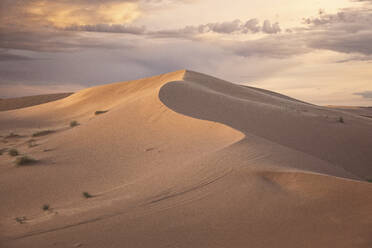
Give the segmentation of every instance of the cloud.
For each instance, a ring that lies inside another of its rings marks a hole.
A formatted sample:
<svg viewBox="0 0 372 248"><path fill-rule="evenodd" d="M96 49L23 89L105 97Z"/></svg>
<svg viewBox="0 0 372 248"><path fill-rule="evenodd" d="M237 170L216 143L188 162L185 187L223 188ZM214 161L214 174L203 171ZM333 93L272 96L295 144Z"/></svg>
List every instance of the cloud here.
<svg viewBox="0 0 372 248"><path fill-rule="evenodd" d="M271 24L270 20L265 20L261 27L258 19L251 19L245 22L238 19L225 22L219 22L203 24L196 26L188 26L178 29L167 29L147 31L145 26L126 25L112 24L114 25L107 24L85 25L73 25L65 27L64 30L71 31L101 32L145 35L158 38L189 38L191 39L204 34L211 33L228 35L229 34L239 34L256 33L261 32L265 34L276 34L281 32L281 29L278 23Z"/></svg>
<svg viewBox="0 0 372 248"><path fill-rule="evenodd" d="M146 27L144 26L124 25L115 24L111 25L107 24L99 24L95 25L72 25L65 28L64 29L64 30L69 31L78 31L95 32L99 32L118 33L133 34L138 35L142 35L146 33Z"/></svg>
<svg viewBox="0 0 372 248"><path fill-rule="evenodd" d="M281 59L288 58L293 56L307 53L311 51L306 45L305 41L300 36L287 34L281 34L283 35L269 36L259 39L246 41L236 42L226 42L222 43L226 50L230 50L236 55L246 57L261 57Z"/></svg>
<svg viewBox="0 0 372 248"><path fill-rule="evenodd" d="M362 96L364 98L368 99L372 99L372 91L365 91L363 92L358 92L353 94L355 95Z"/></svg>
<svg viewBox="0 0 372 248"><path fill-rule="evenodd" d="M315 49L329 50L347 54L359 54L367 57L372 55L372 9L370 7L358 8L351 8L342 10L335 14L328 14L320 13L319 17L303 19L308 26L307 32L302 33L308 37L308 46ZM366 2L369 6L372 1L368 1L358 0L358 2Z"/></svg>
<svg viewBox="0 0 372 248"><path fill-rule="evenodd" d="M3 26L33 27L38 26L65 27L71 25L92 25L101 23L114 24L130 23L141 15L137 1L124 1L112 0L102 1L94 0L90 1L84 0L57 0L53 1L39 0L2 0L1 13L0 19Z"/></svg>
<svg viewBox="0 0 372 248"><path fill-rule="evenodd" d="M262 30L264 33L273 34L273 33L277 33L281 32L281 29L278 23L270 24L272 23L268 20L265 20L263 25Z"/></svg>

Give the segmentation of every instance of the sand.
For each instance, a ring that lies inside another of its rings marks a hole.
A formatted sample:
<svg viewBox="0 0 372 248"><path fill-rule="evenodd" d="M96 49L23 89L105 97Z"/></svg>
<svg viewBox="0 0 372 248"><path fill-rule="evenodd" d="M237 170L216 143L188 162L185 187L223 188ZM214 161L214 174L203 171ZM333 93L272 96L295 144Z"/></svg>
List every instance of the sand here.
<svg viewBox="0 0 372 248"><path fill-rule="evenodd" d="M62 99L31 107L0 112L1 149L16 148L20 153L36 159L37 163L26 166L15 166L14 159L5 152L0 157L0 247L251 247L372 247L372 184L366 181L372 178L372 120L354 113L309 104L269 91L234 84L195 72L183 70L144 79L95 87L83 90ZM31 137L34 132L53 130L49 135ZM77 121L80 125L73 127L69 126L70 121ZM82 192L89 192L93 197L85 198ZM46 211L41 209L47 203L51 208ZM95 111L108 111L97 115Z"/></svg>
<svg viewBox="0 0 372 248"><path fill-rule="evenodd" d="M372 118L372 107L364 107L352 106L354 107L346 106L326 106L332 109L336 109L341 111L346 112L352 113L358 115L362 117L368 118Z"/></svg>
<svg viewBox="0 0 372 248"><path fill-rule="evenodd" d="M58 93L56 94L51 94L39 95L22 97L14 98L10 98L0 99L0 111L4 111L22 108L33 106L49 102L58 100L67 97L73 93Z"/></svg>

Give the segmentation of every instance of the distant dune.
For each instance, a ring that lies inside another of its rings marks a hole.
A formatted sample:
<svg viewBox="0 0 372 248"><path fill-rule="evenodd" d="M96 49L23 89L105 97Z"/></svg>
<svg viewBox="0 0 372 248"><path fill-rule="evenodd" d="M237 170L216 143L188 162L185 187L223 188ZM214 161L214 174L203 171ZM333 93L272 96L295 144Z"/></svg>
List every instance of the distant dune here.
<svg viewBox="0 0 372 248"><path fill-rule="evenodd" d="M1 99L0 97L0 111L4 111L22 108L28 107L45 103L61 99L66 97L72 94L73 93L59 93L57 94L51 94L39 95L22 97L14 98L9 98Z"/></svg>
<svg viewBox="0 0 372 248"><path fill-rule="evenodd" d="M372 107L358 107L340 106L326 106L330 108L336 109L347 112L359 115L363 117L370 118L372 118Z"/></svg>
<svg viewBox="0 0 372 248"><path fill-rule="evenodd" d="M372 183L367 182L372 178L372 120L351 112L309 104L274 92L234 84L200 73L183 70L149 78L88 88L61 99L35 106L0 113L0 186L0 247L148 247L201 248L210 247L259 248L320 247L329 248L372 247ZM27 155L31 162L15 164L15 159ZM13 157L8 154L11 149L16 149L20 155Z"/></svg>

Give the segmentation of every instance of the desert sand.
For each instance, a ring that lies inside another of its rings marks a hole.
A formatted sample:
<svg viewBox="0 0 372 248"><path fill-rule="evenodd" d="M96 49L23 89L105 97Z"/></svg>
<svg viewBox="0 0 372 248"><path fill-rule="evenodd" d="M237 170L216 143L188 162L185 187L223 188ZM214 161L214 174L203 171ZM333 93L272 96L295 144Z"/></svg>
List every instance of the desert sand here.
<svg viewBox="0 0 372 248"><path fill-rule="evenodd" d="M61 99L66 97L72 94L73 93L59 93L55 94L51 94L39 95L22 97L14 98L10 98L0 99L0 111L4 111L22 108L28 107L45 103Z"/></svg>
<svg viewBox="0 0 372 248"><path fill-rule="evenodd" d="M244 248L335 247L339 248L372 247L372 183L367 182L372 178L372 119L349 111L313 105L270 91L234 84L196 72L183 70L140 80L117 83L85 89L61 99L38 105L0 112L0 148L3 152L0 159L0 247L72 247L191 248L221 247ZM37 161L29 165L16 166L15 159L26 155ZM7 154L11 148L17 149L20 154L14 157ZM70 128L70 121L76 121L80 124ZM44 135L32 135L49 129ZM50 205L48 210L42 210L44 204ZM83 192L89 192L89 198L83 197Z"/></svg>

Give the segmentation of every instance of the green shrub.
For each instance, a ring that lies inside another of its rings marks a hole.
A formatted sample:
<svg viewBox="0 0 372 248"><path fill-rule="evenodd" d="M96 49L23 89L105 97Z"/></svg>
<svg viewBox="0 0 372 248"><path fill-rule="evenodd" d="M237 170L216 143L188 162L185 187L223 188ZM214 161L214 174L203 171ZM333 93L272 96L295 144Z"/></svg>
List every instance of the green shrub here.
<svg viewBox="0 0 372 248"><path fill-rule="evenodd" d="M372 179L367 179L367 183L368 182L372 183Z"/></svg>
<svg viewBox="0 0 372 248"><path fill-rule="evenodd" d="M44 131L39 131L32 134L33 137L36 137L43 136L56 132L53 130L42 130Z"/></svg>
<svg viewBox="0 0 372 248"><path fill-rule="evenodd" d="M17 150L13 148L14 149L10 149L8 152L9 155L12 156L18 156L19 154L18 150Z"/></svg>
<svg viewBox="0 0 372 248"><path fill-rule="evenodd" d="M34 159L27 156L24 156L17 158L15 162L17 166L24 166L33 164L37 162L38 161Z"/></svg>
<svg viewBox="0 0 372 248"><path fill-rule="evenodd" d="M86 192L84 192L82 193L85 198L92 198L93 197L90 193Z"/></svg>
<svg viewBox="0 0 372 248"><path fill-rule="evenodd" d="M71 121L70 123L70 127L75 127L79 125L80 124L76 121Z"/></svg>
<svg viewBox="0 0 372 248"><path fill-rule="evenodd" d="M103 110L105 111L97 111L96 110L95 115L98 115L103 114L108 112L108 110Z"/></svg>

